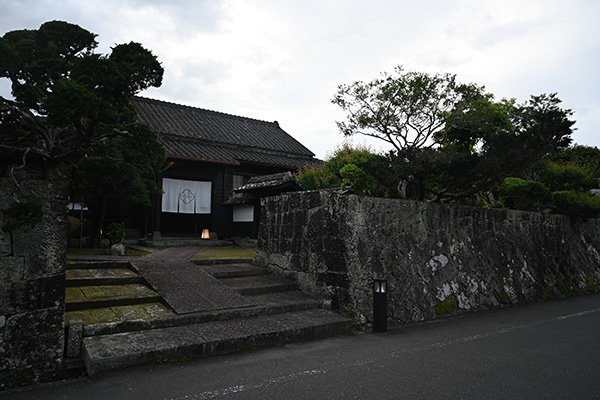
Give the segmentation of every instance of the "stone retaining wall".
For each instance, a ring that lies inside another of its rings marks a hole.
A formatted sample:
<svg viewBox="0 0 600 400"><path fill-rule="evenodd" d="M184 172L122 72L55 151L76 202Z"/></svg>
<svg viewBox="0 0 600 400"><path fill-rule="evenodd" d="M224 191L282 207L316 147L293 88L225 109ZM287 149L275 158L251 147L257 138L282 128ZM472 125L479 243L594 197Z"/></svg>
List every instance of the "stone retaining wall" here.
<svg viewBox="0 0 600 400"><path fill-rule="evenodd" d="M333 308L350 314L358 325L372 321L372 279L379 278L388 279L388 317L392 323L419 321L457 313L490 309L504 305L530 302L595 292L600 281L600 220L583 220L566 216L408 201L363 197L329 190L291 193L263 199L257 263L283 275L297 279L303 290L331 302Z"/></svg>
<svg viewBox="0 0 600 400"><path fill-rule="evenodd" d="M23 202L34 196L44 200L43 211L43 220L32 229L21 228L13 232L13 245L8 233L1 230L3 215L0 211L0 390L61 378L63 372L64 334L66 243L67 215L66 209L69 177L64 170L46 165L17 174L22 189L17 194ZM6 210L13 201L12 194L15 187L11 179L3 176L0 180L0 210Z"/></svg>

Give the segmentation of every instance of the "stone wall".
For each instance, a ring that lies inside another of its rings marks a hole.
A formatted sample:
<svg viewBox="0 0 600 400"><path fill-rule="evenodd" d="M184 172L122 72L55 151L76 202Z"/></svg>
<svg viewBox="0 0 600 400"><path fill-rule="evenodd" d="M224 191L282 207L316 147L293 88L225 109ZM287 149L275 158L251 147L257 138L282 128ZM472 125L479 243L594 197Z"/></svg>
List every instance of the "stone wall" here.
<svg viewBox="0 0 600 400"><path fill-rule="evenodd" d="M66 210L68 177L64 168L39 165L17 174L21 187L18 193L19 199L25 201L35 196L43 200L43 220L32 229L21 228L13 232L12 246L9 233L1 231L3 215L0 211L0 390L51 380L60 377L63 371L64 335L64 312L67 214ZM0 210L5 210L14 201L12 195L15 188L11 179L4 176L0 180Z"/></svg>
<svg viewBox="0 0 600 400"><path fill-rule="evenodd" d="M388 279L388 319L393 323L419 321L462 312L485 310L505 305L530 302L595 292L600 281L600 220L583 220L566 216L514 211L363 197L332 190L291 193L263 199L257 262L280 274L297 279L302 288L326 301L331 301L332 307L352 316L358 325L372 320L372 279L379 278Z"/></svg>

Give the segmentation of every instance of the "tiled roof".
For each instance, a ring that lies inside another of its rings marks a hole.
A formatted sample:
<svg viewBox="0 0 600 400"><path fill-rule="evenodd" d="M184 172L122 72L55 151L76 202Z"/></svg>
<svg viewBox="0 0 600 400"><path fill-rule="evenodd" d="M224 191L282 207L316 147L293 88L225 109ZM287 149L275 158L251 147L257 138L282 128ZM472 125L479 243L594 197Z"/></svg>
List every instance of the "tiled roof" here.
<svg viewBox="0 0 600 400"><path fill-rule="evenodd" d="M314 154L279 127L278 122L269 122L231 115L208 110L140 97L131 99L140 121L147 123L159 134L169 157L235 164L239 164L244 162L294 168L310 165L317 165L321 162L314 158Z"/></svg>
<svg viewBox="0 0 600 400"><path fill-rule="evenodd" d="M283 192L304 190L301 185L292 174L290 171L279 173L253 177L249 179L248 183L233 190L237 193L252 192L258 193L263 192Z"/></svg>

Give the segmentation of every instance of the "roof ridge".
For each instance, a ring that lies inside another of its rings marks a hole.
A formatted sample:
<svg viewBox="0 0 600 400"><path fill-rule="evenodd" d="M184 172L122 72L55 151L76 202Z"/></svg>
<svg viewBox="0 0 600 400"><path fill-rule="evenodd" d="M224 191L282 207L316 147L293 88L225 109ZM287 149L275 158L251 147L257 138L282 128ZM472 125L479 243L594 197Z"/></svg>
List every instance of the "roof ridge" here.
<svg viewBox="0 0 600 400"><path fill-rule="evenodd" d="M192 109L215 114L229 118L260 123L263 124L273 125L280 129L278 121L274 121L272 122L233 114L212 110L193 106L162 100L156 99L140 96L134 96L134 99L139 100L165 104L185 108Z"/></svg>

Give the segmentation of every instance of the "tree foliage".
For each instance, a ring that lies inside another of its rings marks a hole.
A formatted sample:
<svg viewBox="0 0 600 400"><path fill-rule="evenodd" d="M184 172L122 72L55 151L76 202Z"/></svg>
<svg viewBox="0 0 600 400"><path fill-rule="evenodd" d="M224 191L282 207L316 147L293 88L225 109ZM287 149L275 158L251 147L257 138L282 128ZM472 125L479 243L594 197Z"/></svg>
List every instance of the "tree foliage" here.
<svg viewBox="0 0 600 400"><path fill-rule="evenodd" d="M389 196L387 186L379 179L385 176L385 172L389 169L385 157L374 153L367 147L352 148L349 144L345 144L338 148L320 167L309 167L302 169L295 176L306 190L333 188L344 186L352 186L357 193L374 196Z"/></svg>
<svg viewBox="0 0 600 400"><path fill-rule="evenodd" d="M585 169L595 177L600 179L600 150L596 147L580 145L575 145L568 148L563 151L552 154L548 157L550 161L564 165L571 165L581 167Z"/></svg>
<svg viewBox="0 0 600 400"><path fill-rule="evenodd" d="M557 191L552 194L552 212L585 218L600 218L600 197L586 193L571 191Z"/></svg>
<svg viewBox="0 0 600 400"><path fill-rule="evenodd" d="M592 194L590 190L600 187L600 179L595 168L600 152L597 148L581 146L575 146L545 157L527 172L529 180L512 177L504 179L496 192L499 206L530 211L545 211L576 216L585 218L600 217L600 197Z"/></svg>
<svg viewBox="0 0 600 400"><path fill-rule="evenodd" d="M394 147L386 156L396 179L397 192L402 197L443 202L474 202L507 177L519 175L547 154L566 148L570 144L572 129L571 111L560 108L561 101L556 94L533 96L525 103L518 105L514 99L495 101L493 95L485 92L483 88L474 84L459 84L454 75L444 74L431 75L418 72L406 72L397 67L395 76L386 74L370 83L356 82L351 85L341 85L332 101L348 113L346 121L337 123L343 135L361 134L385 140Z"/></svg>
<svg viewBox="0 0 600 400"><path fill-rule="evenodd" d="M18 181L15 177L15 170L23 167L34 157L45 163L68 163L77 167L76 191L111 196L120 195L136 203L147 204L153 186L152 177L161 167L165 157L165 152L156 135L148 127L135 122L135 114L130 102L131 97L148 87L161 85L163 69L154 55L140 44L133 42L117 45L106 55L93 53L97 46L96 35L74 24L60 21L43 23L38 30L19 30L6 33L0 40L0 78L10 79L14 100L0 97L0 149L3 155L1 163L12 166L8 171L16 186L14 198L18 199Z"/></svg>
<svg viewBox="0 0 600 400"><path fill-rule="evenodd" d="M32 198L26 201L11 203L9 207L3 211L3 219L2 230L11 233L16 229L23 227L33 228L34 226L42 221L43 211L42 212L43 205L41 200L37 198Z"/></svg>
<svg viewBox="0 0 600 400"><path fill-rule="evenodd" d="M140 124L131 124L125 127L129 135L119 135L108 140L104 146L93 149L84 157L79 158L75 163L76 167L75 172L73 193L80 195L90 194L98 196L104 195L108 199L117 197L129 203L147 206L151 205L150 198L152 194L158 193L154 179L155 174L162 169L165 158L165 151L158 139L158 135L146 125Z"/></svg>
<svg viewBox="0 0 600 400"><path fill-rule="evenodd" d="M547 202L549 191L547 187L542 183L538 181L530 181L514 177L504 178L497 191L498 199L498 205L503 207L527 211L541 211Z"/></svg>
<svg viewBox="0 0 600 400"><path fill-rule="evenodd" d="M448 119L463 112L469 106L471 99L480 95L482 88L476 86L457 83L454 75L446 74L431 75L420 72L405 72L401 67L397 67L394 75L383 73L381 78L368 82L357 81L350 85L340 85L332 102L347 112L347 121L337 123L340 130L346 137L358 134L378 138L392 145L397 151L428 146L433 135L442 128Z"/></svg>
<svg viewBox="0 0 600 400"><path fill-rule="evenodd" d="M136 43L116 45L109 56L92 53L97 45L95 35L76 25L58 21L52 21L43 24L38 30L23 30L8 32L0 40L0 78L8 78L11 82L14 101L0 97L0 120L2 124L0 131L0 147L21 153L24 149L47 160L83 155L89 149L102 144L111 137L124 133L119 128L125 123L132 122L133 114L129 102L132 95L151 86L160 86L162 78L163 69L151 52Z"/></svg>

